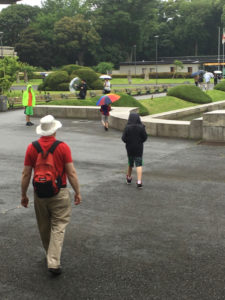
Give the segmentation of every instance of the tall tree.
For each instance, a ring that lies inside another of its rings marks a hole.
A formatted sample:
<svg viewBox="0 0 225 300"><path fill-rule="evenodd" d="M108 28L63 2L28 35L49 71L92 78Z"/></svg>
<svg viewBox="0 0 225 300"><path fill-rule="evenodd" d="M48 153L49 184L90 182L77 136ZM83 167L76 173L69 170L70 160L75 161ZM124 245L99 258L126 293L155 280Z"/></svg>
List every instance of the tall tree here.
<svg viewBox="0 0 225 300"><path fill-rule="evenodd" d="M79 63L81 65L85 64L84 63L84 55L89 52L90 53L94 53L98 45L100 38L94 27L90 21L84 19L83 15L77 15L74 17L65 17L55 23L54 31L55 35L55 41L60 54L65 57L68 63L74 63L77 59Z"/></svg>
<svg viewBox="0 0 225 300"><path fill-rule="evenodd" d="M35 19L37 15L40 11L40 8L37 6L33 7L28 5L13 5L3 9L0 13L0 25L1 31L5 32L4 33L3 40L5 45L11 46L15 46L15 45L20 39L20 35L22 31L23 30L29 26Z"/></svg>

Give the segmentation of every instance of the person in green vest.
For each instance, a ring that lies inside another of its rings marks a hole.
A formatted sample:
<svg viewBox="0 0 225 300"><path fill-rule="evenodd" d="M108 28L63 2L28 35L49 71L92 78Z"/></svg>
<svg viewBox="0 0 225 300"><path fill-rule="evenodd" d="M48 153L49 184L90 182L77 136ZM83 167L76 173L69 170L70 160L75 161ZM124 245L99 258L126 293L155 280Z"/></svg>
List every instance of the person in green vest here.
<svg viewBox="0 0 225 300"><path fill-rule="evenodd" d="M26 126L31 126L35 124L30 121L30 118L33 114L33 107L34 107L36 103L35 94L31 84L30 83L27 87L27 89L23 94L23 96L22 103L25 109L24 112L26 116Z"/></svg>

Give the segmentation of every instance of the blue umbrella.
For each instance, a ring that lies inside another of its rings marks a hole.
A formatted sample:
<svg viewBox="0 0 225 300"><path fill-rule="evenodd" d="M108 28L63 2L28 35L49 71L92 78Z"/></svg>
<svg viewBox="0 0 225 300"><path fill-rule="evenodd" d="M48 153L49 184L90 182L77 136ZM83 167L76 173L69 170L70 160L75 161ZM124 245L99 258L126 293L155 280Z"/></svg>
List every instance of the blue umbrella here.
<svg viewBox="0 0 225 300"><path fill-rule="evenodd" d="M191 74L192 77L202 74L206 73L205 72L204 70L198 70L198 71Z"/></svg>

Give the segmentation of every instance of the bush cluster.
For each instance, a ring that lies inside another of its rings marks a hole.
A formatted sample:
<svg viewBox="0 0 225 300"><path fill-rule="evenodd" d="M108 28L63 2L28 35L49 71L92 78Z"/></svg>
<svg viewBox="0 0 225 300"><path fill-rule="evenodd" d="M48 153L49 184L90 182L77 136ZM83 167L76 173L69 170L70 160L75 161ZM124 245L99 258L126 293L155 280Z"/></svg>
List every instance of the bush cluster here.
<svg viewBox="0 0 225 300"><path fill-rule="evenodd" d="M201 104L208 103L212 102L212 101L211 97L204 92L198 87L194 86L182 85L178 86L177 86L170 89L169 90L167 94L168 96L172 96L188 101L193 103L197 103Z"/></svg>
<svg viewBox="0 0 225 300"><path fill-rule="evenodd" d="M93 71L93 69L76 65L66 65L59 71L57 71L53 72L46 77L42 83L38 86L38 90L51 91L68 91L69 89L69 84L71 80L75 77L79 77L80 79L84 79L87 83L88 89L92 89L97 90L103 89L103 81L99 79L99 74Z"/></svg>
<svg viewBox="0 0 225 300"><path fill-rule="evenodd" d="M219 82L214 88L214 89L219 90L225 92L225 80L223 80Z"/></svg>

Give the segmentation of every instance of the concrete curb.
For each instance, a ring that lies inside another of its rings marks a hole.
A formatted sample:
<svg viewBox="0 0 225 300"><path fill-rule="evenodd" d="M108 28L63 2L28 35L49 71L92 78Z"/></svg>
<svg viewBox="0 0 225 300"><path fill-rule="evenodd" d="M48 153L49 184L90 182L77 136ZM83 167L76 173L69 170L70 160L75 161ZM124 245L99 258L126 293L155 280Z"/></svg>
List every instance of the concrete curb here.
<svg viewBox="0 0 225 300"><path fill-rule="evenodd" d="M191 121L187 121L177 120L177 119L191 115L217 110L225 109L225 100L217 102L192 107L149 116L141 117L142 122L146 127L147 134L158 137L167 137L191 139L202 139L203 131L203 123L202 118L196 118ZM42 105L34 107L34 116L39 117L43 117L44 115L51 114L58 118L66 118L85 119L96 120L101 119L101 115L97 106L63 106ZM130 112L137 112L140 110L136 107L113 107L113 108L110 114L109 121L110 127L122 131L126 125Z"/></svg>

